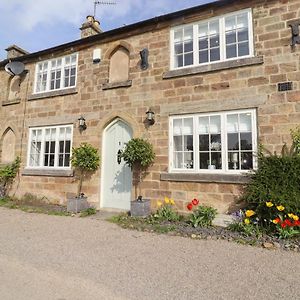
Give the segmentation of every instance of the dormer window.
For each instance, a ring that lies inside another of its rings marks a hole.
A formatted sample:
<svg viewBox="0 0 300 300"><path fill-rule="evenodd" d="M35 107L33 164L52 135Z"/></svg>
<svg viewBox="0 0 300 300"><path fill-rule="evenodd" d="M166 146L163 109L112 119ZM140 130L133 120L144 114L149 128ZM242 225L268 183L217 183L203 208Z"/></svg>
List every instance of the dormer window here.
<svg viewBox="0 0 300 300"><path fill-rule="evenodd" d="M252 20L251 10L247 9L196 23L176 27L171 30L171 68L174 69L192 66L202 65L212 63L253 56L254 52L253 47Z"/></svg>
<svg viewBox="0 0 300 300"><path fill-rule="evenodd" d="M36 65L35 93L40 93L69 88L76 86L77 70L77 64L78 54L73 54L71 55L41 62Z"/></svg>

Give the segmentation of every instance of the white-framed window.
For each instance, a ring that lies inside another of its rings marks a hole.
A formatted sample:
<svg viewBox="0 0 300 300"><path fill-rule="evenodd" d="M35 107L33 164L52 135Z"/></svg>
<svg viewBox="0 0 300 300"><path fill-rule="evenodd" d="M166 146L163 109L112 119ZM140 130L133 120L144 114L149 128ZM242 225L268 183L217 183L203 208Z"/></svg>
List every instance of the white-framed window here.
<svg viewBox="0 0 300 300"><path fill-rule="evenodd" d="M211 172L218 173L234 173L245 172L257 168L257 160L256 156L257 148L257 134L256 109L248 109L244 110L240 110L210 113L170 116L169 133L169 168L170 172L203 173Z"/></svg>
<svg viewBox="0 0 300 300"><path fill-rule="evenodd" d="M76 53L74 54L37 63L36 68L35 86L34 91L35 93L39 93L68 88L76 86L77 72L77 66L78 54Z"/></svg>
<svg viewBox="0 0 300 300"><path fill-rule="evenodd" d="M207 20L195 23L175 27L171 29L171 69L181 68L191 66L201 65L234 59L242 57L250 57L254 55L253 40L253 36L252 13L250 8Z"/></svg>
<svg viewBox="0 0 300 300"><path fill-rule="evenodd" d="M73 125L62 125L60 126L38 127L30 128L29 134L28 153L27 167L34 168L70 168L70 158L72 146Z"/></svg>

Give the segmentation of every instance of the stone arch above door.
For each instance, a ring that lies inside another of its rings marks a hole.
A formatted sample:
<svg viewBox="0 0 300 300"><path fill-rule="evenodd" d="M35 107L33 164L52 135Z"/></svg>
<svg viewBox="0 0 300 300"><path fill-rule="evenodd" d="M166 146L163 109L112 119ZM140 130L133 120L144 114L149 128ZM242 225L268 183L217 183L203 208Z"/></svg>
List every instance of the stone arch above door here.
<svg viewBox="0 0 300 300"><path fill-rule="evenodd" d="M13 130L9 127L8 127L3 134L1 138L1 163L4 164L10 163L13 162L16 157L16 136Z"/></svg>
<svg viewBox="0 0 300 300"><path fill-rule="evenodd" d="M141 135L141 131L143 124L144 123L138 124L137 120L127 113L125 112L120 111L116 111L112 113L106 115L105 118L101 119L101 121L98 126L99 130L103 133L104 131L114 120L119 119L123 121L129 125L132 128L133 132L133 137L138 137Z"/></svg>

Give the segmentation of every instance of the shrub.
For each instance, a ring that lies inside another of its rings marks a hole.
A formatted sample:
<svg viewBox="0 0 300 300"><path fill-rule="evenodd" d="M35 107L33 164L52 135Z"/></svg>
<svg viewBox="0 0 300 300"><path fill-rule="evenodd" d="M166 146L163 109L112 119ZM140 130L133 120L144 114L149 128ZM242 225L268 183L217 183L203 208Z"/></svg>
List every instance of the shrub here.
<svg viewBox="0 0 300 300"><path fill-rule="evenodd" d="M11 185L19 170L21 161L19 157L17 157L14 162L5 166L1 168L0 169L0 197L3 197L7 195L7 192Z"/></svg>
<svg viewBox="0 0 300 300"><path fill-rule="evenodd" d="M262 155L259 159L259 168L252 175L249 183L245 187L244 193L241 197L248 205L249 209L254 209L261 221L269 220L272 216L270 211L266 205L266 202L271 202L275 205L283 205L288 210L294 213L300 213L300 156L287 156L289 155L281 156L273 155L267 157Z"/></svg>
<svg viewBox="0 0 300 300"><path fill-rule="evenodd" d="M72 165L79 174L78 176L79 180L77 194L78 198L82 196L81 190L82 192L82 186L83 180L87 175L89 172L93 172L97 170L99 166L100 162L100 158L98 152L98 150L91 145L86 143L82 143L79 147L75 148L72 149L72 153L71 162Z"/></svg>
<svg viewBox="0 0 300 300"><path fill-rule="evenodd" d="M127 143L125 148L121 155L125 162L132 170L136 172L135 189L136 195L137 197L137 189L139 186L139 194L138 199L140 200L142 199L140 185L142 181L145 174L146 169L152 164L155 158L155 154L153 150L153 146L147 141L143 139L139 138L134 138Z"/></svg>
<svg viewBox="0 0 300 300"><path fill-rule="evenodd" d="M294 147L297 154L300 155L300 126L296 127L296 128L291 130L291 135L293 142L293 147Z"/></svg>

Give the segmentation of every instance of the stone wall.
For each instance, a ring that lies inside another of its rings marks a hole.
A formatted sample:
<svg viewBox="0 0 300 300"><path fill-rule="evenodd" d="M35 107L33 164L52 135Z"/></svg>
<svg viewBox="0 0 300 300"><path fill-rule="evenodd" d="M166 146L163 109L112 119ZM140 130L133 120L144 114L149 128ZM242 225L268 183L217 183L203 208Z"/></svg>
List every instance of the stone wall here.
<svg viewBox="0 0 300 300"><path fill-rule="evenodd" d="M291 31L287 23L295 19L300 19L300 0L254 1L236 1L235 5L220 7L163 23L147 32L138 31L131 34L116 35L115 39L101 40L59 53L54 56L65 55L69 52L77 50L79 54L77 87L67 93L51 93L42 97L32 96L33 91L35 64L37 60L25 62L28 72L22 79L19 96L20 100L7 102L9 76L0 69L0 99L3 103L0 107L0 153L3 133L10 127L16 135L16 154L22 156L22 169L26 166L27 153L28 127L70 123L74 124L73 146L77 146L82 142L91 143L101 151L103 130L115 117L121 117L133 127L134 135L148 138L154 146L156 157L155 163L151 168L142 186L144 197L156 200L168 196L174 199L179 210L184 211L187 202L196 196L202 202L213 206L224 212L234 205L242 185L232 182L212 182L161 180L162 174L168 173L168 137L169 115L174 114L210 112L236 109L257 108L259 141L272 151L279 150L284 142L290 142L289 130L300 123L300 45L290 47ZM253 7L255 58L230 65L224 64L213 70L197 69L197 73L188 75L170 71L170 53L169 49L170 27L188 22L193 22L248 7ZM28 192L47 197L57 203L65 203L66 197L76 193L75 177L35 176L21 175L14 191L19 197ZM110 54L119 46L124 46L129 52L130 59L129 74L129 83L124 86L113 86L103 89L108 84ZM84 183L84 191L95 205L99 206L101 169L92 176L90 181ZM149 69L141 71L139 51L145 48L149 48ZM144 126L145 113L150 106L155 113L156 123L148 128ZM293 91L277 92L277 83L286 81L293 81ZM79 115L84 115L87 121L87 130L80 134L76 127ZM92 57L95 48L101 48L103 57L99 64L93 64ZM41 56L42 60L52 57L52 53Z"/></svg>

